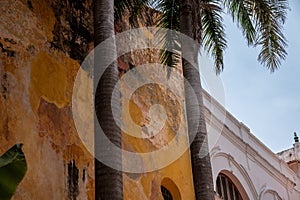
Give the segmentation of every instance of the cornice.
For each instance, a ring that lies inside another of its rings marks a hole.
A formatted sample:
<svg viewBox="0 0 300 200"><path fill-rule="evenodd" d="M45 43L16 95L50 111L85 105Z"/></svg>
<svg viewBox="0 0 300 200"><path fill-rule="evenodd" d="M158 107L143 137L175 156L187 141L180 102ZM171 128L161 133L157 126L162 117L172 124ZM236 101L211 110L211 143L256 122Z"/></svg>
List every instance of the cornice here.
<svg viewBox="0 0 300 200"><path fill-rule="evenodd" d="M271 176L285 187L288 181L291 185L295 185L296 183L288 177L284 175L281 171L273 166L267 159L263 158L257 150L253 148L249 142L254 143L259 148L263 151L267 153L267 155L271 157L282 169L283 166L292 178L296 177L297 182L300 183L300 179L297 176L294 171L289 168L288 164L284 162L274 153L260 141L251 133L249 128L245 125L232 116L229 112L204 90L203 89L204 98L210 102L210 107L213 107L217 109L221 112L226 114L224 123L214 115L208 107L209 106L205 105L205 112L207 123L217 131L220 131L223 136L245 154L248 158L257 163ZM242 138L241 133L234 133L226 124L226 119L235 125L236 125L239 130L244 129L244 133L246 137Z"/></svg>

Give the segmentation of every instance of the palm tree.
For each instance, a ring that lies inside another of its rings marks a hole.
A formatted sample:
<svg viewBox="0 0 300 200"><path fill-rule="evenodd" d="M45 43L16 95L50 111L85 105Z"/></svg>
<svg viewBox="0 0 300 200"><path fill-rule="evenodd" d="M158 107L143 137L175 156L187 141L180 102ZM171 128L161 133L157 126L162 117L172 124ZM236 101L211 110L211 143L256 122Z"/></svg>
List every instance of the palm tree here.
<svg viewBox="0 0 300 200"><path fill-rule="evenodd" d="M95 48L102 42L109 38L113 38L114 34L114 20L122 17L123 12L127 9L131 11L135 10L135 14L131 16L131 22L132 24L136 22L138 12L145 8L141 0L120 0L116 1L112 0L94 0L94 74L99 74L99 71L104 71L98 83L96 78L94 79L95 97L95 107L96 115L94 124L99 123L106 136L114 145L120 149L122 149L121 138L121 131L118 125L120 115L112 112L121 111L120 102L119 91L113 94L114 88L117 84L118 78L118 71L117 62L115 59L107 68L103 64L110 60L116 53L116 45L113 39L108 46L100 48ZM115 199L113 200L123 199L123 178L121 168L122 170L122 152L113 152L109 149L102 148L105 146L95 128L95 134L94 138L95 144L95 154L101 151L101 156L105 159L111 159L117 169L114 169L104 164L98 160L99 154L95 159L95 199Z"/></svg>
<svg viewBox="0 0 300 200"><path fill-rule="evenodd" d="M100 80L99 83L94 83L94 88L97 88L95 94L95 108L98 121L96 118L94 123L99 123L107 137L113 144L120 148L121 148L121 132L118 126L116 125L115 120L119 120L113 117L112 110L120 110L120 103L118 98L112 98L113 90L118 80L118 74L117 63L115 60L105 71ZM98 160L96 155L95 164L95 199L123 199L123 182L122 171L117 170L105 165ZM114 0L94 0L94 45L95 47L102 42L110 37L114 36ZM101 65L102 59L106 57L101 55L106 54L108 57L115 54L115 45L113 41L110 45L111 48L103 49L99 49L95 48L94 55L94 60L95 64L94 71L102 70L98 68L104 68L105 66ZM99 141L99 133L95 132L95 154L101 150L101 141ZM122 167L122 154L117 154L112 160ZM107 151L101 152L105 156L111 156L108 148ZM110 106L114 106L114 109Z"/></svg>
<svg viewBox="0 0 300 200"><path fill-rule="evenodd" d="M158 0L155 5L162 13L160 21L160 26L175 30L180 30L180 32L198 41L200 45L193 45L183 42L181 46L182 57L189 59L182 59L183 73L184 77L192 87L192 92L185 84L186 110L189 134L192 129L197 131L195 138L192 142L190 148L194 186L196 199L207 200L214 199L214 193L212 175L209 152L207 141L207 133L204 113L204 109L201 84L199 71L194 68L193 65L198 65L198 52L201 47L210 52L215 61L215 69L217 74L221 72L224 68L223 59L223 54L226 47L226 42L222 17L222 11L226 8L238 25L247 41L248 46L261 46L261 51L257 59L263 64L272 72L280 67L281 60L285 59L287 53L285 50L286 44L286 40L282 32L282 28L285 21L288 7L287 0L276 1L274 0L175 0ZM175 65L178 54L164 51L162 55L162 61L166 64ZM166 38L164 45L170 47L177 38L170 39ZM197 98L197 102L191 98L191 93L195 93ZM200 110L199 115L193 111ZM192 61L193 63L187 61Z"/></svg>
<svg viewBox="0 0 300 200"><path fill-rule="evenodd" d="M204 113L204 107L202 93L202 88L200 80L200 74L194 66L198 64L198 50L201 46L190 44L185 42L181 44L182 55L183 59L182 58L183 75L185 79L190 85L191 89L185 83L185 97L188 128L190 135L192 131L196 131L195 137L190 144L190 150L192 166L193 179L195 195L196 199L206 200L210 200L214 199L214 193L212 173L207 139L207 132ZM179 2L179 16L180 32L194 39L194 32L192 23L193 15L193 3L191 0L183 1L185 0ZM190 97L192 97L192 93L196 93L196 101ZM202 156L199 156L200 152L200 148L205 152L201 152ZM200 112L195 112L196 109Z"/></svg>
<svg viewBox="0 0 300 200"><path fill-rule="evenodd" d="M116 1L118 5L116 15L126 7L135 9L137 14L142 6L147 5L152 1L157 8L162 12L160 26L175 30L180 30L180 32L200 42L197 48L193 45L181 43L181 50L183 57L187 57L189 61L193 60L193 64L187 61L187 59L182 59L183 73L185 78L192 87L193 91L185 89L188 129L197 129L196 137L192 142L190 146L193 177L196 199L207 200L213 199L213 187L210 160L207 141L207 133L204 115L202 91L199 72L192 66L198 63L197 57L199 48L203 46L206 51L210 52L215 61L215 69L218 74L224 69L223 60L223 54L226 47L226 42L221 13L226 8L241 29L247 41L249 46L261 46L261 51L257 59L263 64L272 72L278 68L287 54L285 50L286 44L286 40L281 31L285 21L288 4L286 0L187 0L122 0ZM117 80L117 67L116 62L113 62L102 77L98 85L96 93L96 111L99 122L110 140L119 147L121 147L121 140L120 131L113 120L111 110L111 96L113 87ZM96 199L122 199L122 172L114 170L96 161L95 168L96 182ZM114 16L114 1L110 0L95 0L94 4L95 38L95 46L114 34L113 28ZM173 65L173 58L180 56L166 51L162 55L163 62ZM191 92L196 93L197 98L197 102L189 98ZM117 155L116 162L122 163L121 155ZM113 105L119 106L118 100L114 99ZM200 110L200 115L195 115L194 110ZM166 43L175 41L165 40ZM133 15L133 18L138 15Z"/></svg>

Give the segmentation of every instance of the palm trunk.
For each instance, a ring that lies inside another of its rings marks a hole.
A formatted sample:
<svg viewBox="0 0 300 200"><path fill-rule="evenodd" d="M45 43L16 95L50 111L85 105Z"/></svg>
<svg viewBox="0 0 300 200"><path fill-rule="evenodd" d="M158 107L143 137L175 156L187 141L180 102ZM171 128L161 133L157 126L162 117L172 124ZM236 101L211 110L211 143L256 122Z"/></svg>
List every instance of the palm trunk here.
<svg viewBox="0 0 300 200"><path fill-rule="evenodd" d="M191 88L185 84L186 111L187 117L189 137L191 140L191 132L196 131L195 137L191 144L190 149L193 178L196 200L214 200L214 192L210 159L207 137L207 133L204 112L204 106L203 102L202 89L199 71L192 66L194 65L198 67L198 55L199 45L190 44L186 41L181 43L182 49L182 56L183 74L185 79L191 86ZM180 0L180 32L194 39L192 19L193 0ZM196 93L197 100L193 99L193 93ZM198 110L200 112L194 112Z"/></svg>
<svg viewBox="0 0 300 200"><path fill-rule="evenodd" d="M110 57L115 54L116 48L114 40L107 49L99 49L95 48L94 55L94 75L95 73L94 82L94 88L97 88L95 92L95 108L97 117L95 117L95 123L99 123L107 138L116 146L121 150L121 135L120 128L116 125L115 120L120 120L113 117L112 110L120 111L120 100L118 95L113 98L112 97L113 90L118 80L118 72L116 59L106 70L102 60ZM105 165L97 159L96 155L95 164L95 199L98 200L108 200L112 199L117 200L123 199L123 190L122 171L111 168ZM114 34L114 0L94 0L94 46L96 46L108 38L112 37ZM95 155L101 150L101 157L113 159L113 162L120 166L118 169L122 169L122 157L121 153L113 153L108 149L103 149L103 141L100 141L99 132L96 128L95 131ZM95 79L96 75L100 70L105 70L99 82Z"/></svg>

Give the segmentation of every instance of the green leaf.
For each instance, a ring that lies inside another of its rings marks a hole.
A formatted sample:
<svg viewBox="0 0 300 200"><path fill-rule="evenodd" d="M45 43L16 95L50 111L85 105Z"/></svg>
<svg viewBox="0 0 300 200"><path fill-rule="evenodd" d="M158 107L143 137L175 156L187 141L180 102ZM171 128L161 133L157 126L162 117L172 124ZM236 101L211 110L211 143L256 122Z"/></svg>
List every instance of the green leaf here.
<svg viewBox="0 0 300 200"><path fill-rule="evenodd" d="M11 199L11 198L16 190L17 187L23 178L27 170L27 165L26 161L25 156L21 148L23 144L17 144L12 147L0 157L0 199L2 200L6 200Z"/></svg>
<svg viewBox="0 0 300 200"><path fill-rule="evenodd" d="M220 6L217 1L208 1L206 2L202 2L201 6L202 8L201 13L202 29L203 33L202 33L204 49L208 51L211 55L215 62L215 70L218 75L224 68L223 58L224 52L227 47L227 43L225 34L225 30L223 22L222 14L222 10Z"/></svg>

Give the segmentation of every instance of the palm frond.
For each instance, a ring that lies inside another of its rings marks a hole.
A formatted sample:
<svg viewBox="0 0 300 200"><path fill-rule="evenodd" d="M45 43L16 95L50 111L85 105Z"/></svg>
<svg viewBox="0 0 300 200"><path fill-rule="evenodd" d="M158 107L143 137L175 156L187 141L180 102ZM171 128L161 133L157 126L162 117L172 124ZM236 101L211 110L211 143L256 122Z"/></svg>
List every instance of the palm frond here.
<svg viewBox="0 0 300 200"><path fill-rule="evenodd" d="M247 40L248 46L253 45L255 44L256 36L256 32L252 19L253 3L249 1L239 0L225 0L224 3L227 8L228 11L231 15L234 22L236 21L238 26L238 27L242 29L243 35L246 39Z"/></svg>
<svg viewBox="0 0 300 200"><path fill-rule="evenodd" d="M146 9L150 7L153 2L153 0L116 0L115 3L114 8L115 6L114 14L115 12L115 19L118 20L122 19L123 16L125 11L127 10L129 13L129 21L130 25L134 27L138 27L138 20L146 14Z"/></svg>
<svg viewBox="0 0 300 200"><path fill-rule="evenodd" d="M144 19L142 18L147 17L146 15L148 14L147 11L152 1L153 0L130 0L133 1L134 6L130 9L130 13L129 22L133 27L138 27L138 19ZM147 22L147 20L143 20L146 22Z"/></svg>
<svg viewBox="0 0 300 200"><path fill-rule="evenodd" d="M169 30L173 30L171 31L162 31L162 34L160 38L162 45L162 47L160 53L160 57L162 64L163 64L169 67L176 67L180 61L180 39L178 34L174 34L172 31L179 31L180 26L179 25L179 5L176 0L157 0L155 6L156 9L161 11L161 15L159 16L158 25L159 27L168 29Z"/></svg>
<svg viewBox="0 0 300 200"><path fill-rule="evenodd" d="M181 39L178 36L178 34L174 34L173 32L168 31L168 33L164 33L164 36L162 36L163 46L160 51L160 59L162 63L163 64L169 67L173 68L177 66L181 62L180 58L181 58L180 48L180 44L177 42Z"/></svg>
<svg viewBox="0 0 300 200"><path fill-rule="evenodd" d="M261 50L258 56L258 60L272 72L279 68L281 61L285 59L287 55L287 53L285 49L287 45L287 41L282 31L286 19L287 11L289 8L287 0L253 0L254 9L253 10L253 18L256 24L256 27L258 31L258 36L256 45L261 46Z"/></svg>
<svg viewBox="0 0 300 200"><path fill-rule="evenodd" d="M133 7L132 0L119 0L114 2L114 14L115 20L119 20L122 19L123 15L125 11L125 10L129 9L128 10L132 8Z"/></svg>
<svg viewBox="0 0 300 200"><path fill-rule="evenodd" d="M224 68L223 57L224 52L227 46L227 44L222 16L221 15L222 10L220 7L219 3L216 1L207 1L202 3L201 8L202 6L201 14L203 34L203 45L206 50L212 54L210 55L214 58L215 64L215 69L217 74L221 72Z"/></svg>

